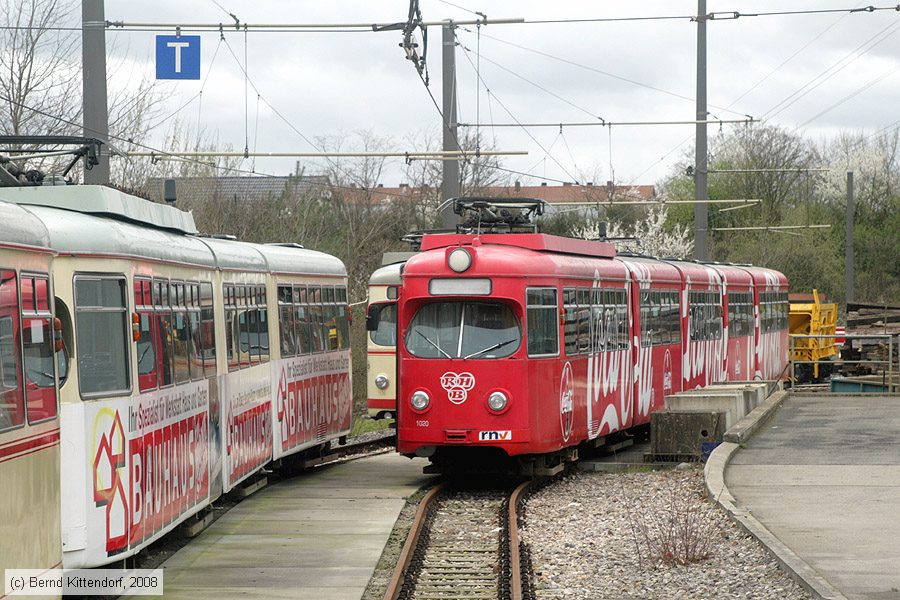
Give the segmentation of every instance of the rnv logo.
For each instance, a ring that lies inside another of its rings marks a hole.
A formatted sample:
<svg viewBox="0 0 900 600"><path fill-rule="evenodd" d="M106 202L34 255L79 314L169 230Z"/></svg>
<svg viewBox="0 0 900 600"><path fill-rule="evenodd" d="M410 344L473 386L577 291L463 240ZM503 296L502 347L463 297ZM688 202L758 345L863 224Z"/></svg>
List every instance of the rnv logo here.
<svg viewBox="0 0 900 600"><path fill-rule="evenodd" d="M512 433L509 429L504 431L483 431L479 432L479 441L512 441Z"/></svg>

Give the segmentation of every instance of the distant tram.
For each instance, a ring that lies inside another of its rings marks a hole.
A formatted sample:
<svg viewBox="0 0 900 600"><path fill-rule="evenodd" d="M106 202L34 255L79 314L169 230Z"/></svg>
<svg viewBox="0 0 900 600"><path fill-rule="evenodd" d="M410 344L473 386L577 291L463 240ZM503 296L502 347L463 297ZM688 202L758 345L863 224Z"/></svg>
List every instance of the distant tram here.
<svg viewBox="0 0 900 600"><path fill-rule="evenodd" d="M369 416L374 419L391 418L396 417L396 346L397 342L396 319L396 306L403 264L414 253L390 252L383 256L383 266L372 273L368 285L368 299L366 328L368 333L367 346L367 403Z"/></svg>
<svg viewBox="0 0 900 600"><path fill-rule="evenodd" d="M61 465L55 448L42 459L39 484L25 482L13 494L39 493L41 498L29 498L35 510L53 505L55 516L40 525L15 526L19 553L35 539L58 552L61 531L62 563L66 568L100 566L133 555L275 460L320 447L349 433L352 407L346 269L336 257L290 245L260 245L198 236L190 213L142 200L101 186L2 188L0 206L32 222L45 248L31 252L17 268L12 249L5 249L9 266L29 288L22 298L22 329L10 329L11 343L25 329L25 394L33 399L35 434L61 437ZM62 349L55 374L50 321L54 314L60 321ZM34 564L5 550L1 555L14 557L9 566ZM44 361L28 370L29 342L36 344L30 354ZM15 355L4 351L1 362L12 367ZM60 406L57 430L55 393L58 388Z"/></svg>
<svg viewBox="0 0 900 600"><path fill-rule="evenodd" d="M517 234L471 233L423 237L421 252L409 259L404 267L398 307L398 451L411 456L428 456L437 469L516 457L525 472L556 471L578 446L649 422L651 413L663 407L665 395L722 381L784 378L787 361L787 279L780 273L766 269L662 260L636 256L618 256L611 244L532 233Z"/></svg>

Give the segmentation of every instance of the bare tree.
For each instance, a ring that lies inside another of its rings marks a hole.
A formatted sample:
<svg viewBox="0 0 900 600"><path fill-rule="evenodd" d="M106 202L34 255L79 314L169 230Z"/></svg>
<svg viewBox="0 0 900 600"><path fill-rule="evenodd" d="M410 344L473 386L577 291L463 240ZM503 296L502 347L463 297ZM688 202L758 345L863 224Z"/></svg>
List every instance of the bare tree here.
<svg viewBox="0 0 900 600"><path fill-rule="evenodd" d="M81 119L80 86L80 67L77 61L78 38L70 31L58 31L50 29L70 19L75 4L63 0L3 0L0 4L0 20L9 26L0 31L0 90L4 96L1 100L0 132L7 135L22 135L31 133L54 134L75 134L80 128L75 124Z"/></svg>
<svg viewBox="0 0 900 600"><path fill-rule="evenodd" d="M415 199L390 198L381 193L378 186L387 163L386 157L366 157L329 160L323 173L331 184L324 201L333 220L326 232L328 240L323 240L322 246L331 250L347 264L351 291L362 297L370 274L380 263L382 252L400 248L399 238L412 227L415 208ZM320 148L331 151L339 151L348 140L356 140L354 146L366 152L384 151L391 146L391 139L376 136L370 131L357 131L351 136L329 136L318 140ZM335 247L329 248L335 242Z"/></svg>
<svg viewBox="0 0 900 600"><path fill-rule="evenodd" d="M460 163L461 195L466 196L485 194L489 188L509 186L509 173L502 170L502 164L499 157L479 155L478 150L494 150L494 143L484 143L478 133L467 131L460 141L460 147L468 155ZM441 202L441 184L443 176L443 161L410 161L406 167L405 174L411 187L416 190L419 197L416 207L417 226L421 228L434 227L439 219L438 208ZM438 151L442 148L436 131L431 130L413 135L408 140L416 150L427 151Z"/></svg>
<svg viewBox="0 0 900 600"><path fill-rule="evenodd" d="M0 34L0 135L79 135L82 131L82 76L80 56L80 34L72 26L78 25L77 10L79 3L73 0L0 0L0 21L6 25ZM145 77L138 81L124 80L110 89L109 120L112 142L116 145L115 139L144 139L149 131L151 120L160 112L162 97L153 82ZM58 158L52 160L35 162L32 167L56 170L69 159ZM127 185L131 182L121 180L125 172L113 162L113 180ZM110 72L121 72L114 59ZM21 147L25 151L34 147L30 145Z"/></svg>

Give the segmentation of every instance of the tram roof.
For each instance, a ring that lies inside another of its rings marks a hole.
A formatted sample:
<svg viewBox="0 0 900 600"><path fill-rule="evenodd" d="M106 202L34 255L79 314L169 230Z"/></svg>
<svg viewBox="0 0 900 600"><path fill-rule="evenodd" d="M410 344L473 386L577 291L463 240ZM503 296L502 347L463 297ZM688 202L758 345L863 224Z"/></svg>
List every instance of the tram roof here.
<svg viewBox="0 0 900 600"><path fill-rule="evenodd" d="M49 248L50 244L50 238L47 229L40 220L23 208L6 202L0 202L0 241L7 243L29 246Z"/></svg>
<svg viewBox="0 0 900 600"><path fill-rule="evenodd" d="M383 266L375 270L370 277L368 285L399 285L401 278L401 271L405 263L401 262Z"/></svg>
<svg viewBox="0 0 900 600"><path fill-rule="evenodd" d="M0 190L0 200L7 200L21 206L0 202L0 233L6 241L18 241L4 231L15 222L31 221L31 228L23 227L15 235L22 236L31 230L32 239L59 252L84 255L125 257L211 268L264 272L345 276L347 272L339 258L320 252L296 247L269 245L201 237L191 234L196 231L191 213L143 200L102 186L62 186L51 188L16 188ZM48 194L15 194L20 190L46 190ZM143 219L156 219L155 224ZM3 218L8 211L10 218Z"/></svg>
<svg viewBox="0 0 900 600"><path fill-rule="evenodd" d="M197 230L192 214L174 207L145 200L105 186L93 185L79 185L77 186L29 186L0 189L0 199L21 205L42 206L68 211L105 217L139 224L143 226L171 230L186 234L196 234Z"/></svg>
<svg viewBox="0 0 900 600"><path fill-rule="evenodd" d="M524 233L507 233L503 234L427 234L423 236L421 251L460 245L472 245L475 240L484 245L498 245L518 247L535 251L593 257L598 258L613 258L616 254L615 247L610 243L557 236L546 234Z"/></svg>
<svg viewBox="0 0 900 600"><path fill-rule="evenodd" d="M258 244L218 238L200 238L214 254L217 267L221 269L265 271L276 273L346 276L346 270L342 261L334 256L321 252L303 248L270 244Z"/></svg>
<svg viewBox="0 0 900 600"><path fill-rule="evenodd" d="M92 215L44 206L32 205L26 208L44 224L49 232L50 247L62 254L71 254L144 259L214 268L216 264L213 252L198 238L160 229L141 227L135 224Z"/></svg>

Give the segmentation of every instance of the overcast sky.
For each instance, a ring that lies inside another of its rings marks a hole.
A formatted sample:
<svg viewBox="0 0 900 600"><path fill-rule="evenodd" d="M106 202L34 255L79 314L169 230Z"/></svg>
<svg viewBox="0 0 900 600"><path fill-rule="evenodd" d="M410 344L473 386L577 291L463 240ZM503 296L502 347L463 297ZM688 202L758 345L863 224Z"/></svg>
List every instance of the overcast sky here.
<svg viewBox="0 0 900 600"><path fill-rule="evenodd" d="M478 63L476 27L459 28L457 53L459 121L484 123L533 122L692 120L695 114L696 24L685 19L634 22L490 25L481 28L480 86L470 61ZM745 17L708 23L708 109L716 118L733 119L748 115L799 131L817 142L845 130L876 130L900 120L900 12ZM248 73L266 102L259 102L251 88L248 101L249 146L260 151L309 151L314 149L267 105L267 101L307 138L346 133L345 150L356 149L351 133L362 129L391 140L390 148L407 151L440 132L440 117L411 63L403 58L400 32L324 33L265 33L251 30L247 38ZM517 176L525 184L537 185L540 179L656 183L693 144L693 126L671 126L562 128L529 129L485 128L482 134L500 150L527 150L529 156L504 158L504 165L534 177ZM203 33L201 81L161 82L167 100L163 114L171 113L202 91L202 106L196 98L179 115L187 125L216 133L220 142L242 151L245 143L244 79L240 66L216 33ZM393 22L405 20L409 4L404 0L353 1L217 0L220 5L246 23ZM697 2L669 0L637 2L453 0L455 4L494 18L562 19L693 14ZM106 0L106 19L133 22L198 23L231 20L212 0L138 2L133 0ZM154 73L154 33L109 31L106 38L111 51L126 59L111 75L117 81ZM846 8L857 5L846 0L709 0L707 11L749 13L767 11ZM429 32L428 60L432 93L441 102L441 29L433 26ZM439 0L420 0L424 20L473 19L473 14ZM293 159L257 159L256 171L282 175L293 168ZM832 76L785 108L778 104L829 68ZM244 34L226 29L227 44L243 60ZM402 182L402 161L393 162L382 183L391 186ZM162 126L149 143L162 144Z"/></svg>

